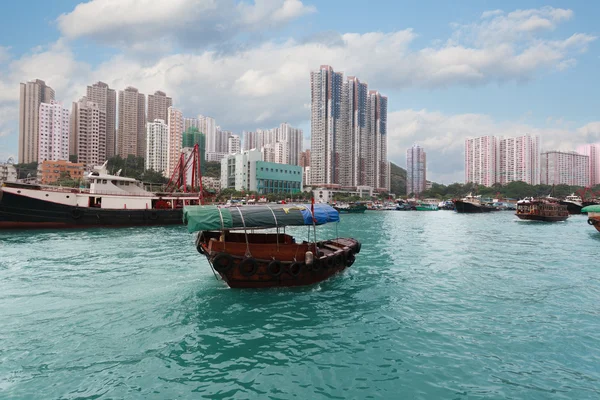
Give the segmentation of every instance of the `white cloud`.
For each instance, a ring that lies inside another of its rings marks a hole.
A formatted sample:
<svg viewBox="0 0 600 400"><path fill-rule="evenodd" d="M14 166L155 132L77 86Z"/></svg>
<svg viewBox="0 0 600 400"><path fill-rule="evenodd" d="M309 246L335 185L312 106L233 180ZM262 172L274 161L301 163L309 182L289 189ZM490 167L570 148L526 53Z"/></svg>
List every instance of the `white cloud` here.
<svg viewBox="0 0 600 400"><path fill-rule="evenodd" d="M0 46L0 65L5 63L6 62L10 59L10 55L9 50L10 52L10 47Z"/></svg>
<svg viewBox="0 0 600 400"><path fill-rule="evenodd" d="M230 0L170 0L166 2L151 0L94 0L77 5L70 13L63 14L57 18L58 27L64 36L70 39L87 37L115 47L140 48L151 48L158 42L170 48L178 44L193 48L201 48L207 45L222 43L244 33L261 31L277 28L301 16L315 11L314 7L305 5L299 0L255 0L252 4ZM161 45L153 51L161 50Z"/></svg>
<svg viewBox="0 0 600 400"><path fill-rule="evenodd" d="M450 115L434 111L408 109L389 113L388 118L388 151L390 160L404 167L406 165L405 154L406 149L416 143L424 147L427 154L428 170L428 179L445 184L457 181L464 182L464 139L471 137L476 137L484 135L513 136L529 134L540 136L543 150L560 150L571 151L581 144L600 142L600 121L589 123L585 126L573 129L561 119L547 119L548 126L541 128L519 121L497 121L492 116L483 114L460 114Z"/></svg>

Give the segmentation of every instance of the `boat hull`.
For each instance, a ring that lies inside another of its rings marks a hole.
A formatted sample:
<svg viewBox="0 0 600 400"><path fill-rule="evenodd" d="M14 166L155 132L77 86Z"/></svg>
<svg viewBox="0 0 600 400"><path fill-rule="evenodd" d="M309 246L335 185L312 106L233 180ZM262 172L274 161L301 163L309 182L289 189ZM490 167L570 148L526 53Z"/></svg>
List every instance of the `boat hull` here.
<svg viewBox="0 0 600 400"><path fill-rule="evenodd" d="M360 214L364 213L367 209L367 207L346 208L343 208L333 207L341 214Z"/></svg>
<svg viewBox="0 0 600 400"><path fill-rule="evenodd" d="M476 205L466 201L459 200L454 201L455 211L459 213L485 213L497 210L495 208L482 205Z"/></svg>
<svg viewBox="0 0 600 400"><path fill-rule="evenodd" d="M530 215L532 214L515 214L519 219L524 220L538 221L549 222L558 222L567 220L569 216L568 215L556 216Z"/></svg>
<svg viewBox="0 0 600 400"><path fill-rule="evenodd" d="M0 229L46 229L69 228L104 227L153 226L182 224L182 209L168 209L164 210L152 209L147 210L121 209L107 209L88 207L78 207L41 200L4 191L0 191Z"/></svg>
<svg viewBox="0 0 600 400"><path fill-rule="evenodd" d="M560 201L559 203L566 206L569 213L573 215L580 214L583 207L583 205L581 205L568 201Z"/></svg>
<svg viewBox="0 0 600 400"><path fill-rule="evenodd" d="M600 216L594 216L588 218L588 224L594 226L599 233L600 231Z"/></svg>
<svg viewBox="0 0 600 400"><path fill-rule="evenodd" d="M315 256L312 264L305 264L304 256L307 251L316 251L314 244L305 242L299 244L282 241L280 245L273 243L251 243L248 248L246 244L240 241L231 243L211 240L197 242L197 248L200 253L206 256L212 267L227 284L230 288L264 288L306 286L315 284L325 280L343 271L354 263L356 254L360 251L360 243L353 238L339 238L317 243L320 256ZM273 260L279 262L278 268L273 268ZM325 247L329 249L326 254L322 251Z"/></svg>

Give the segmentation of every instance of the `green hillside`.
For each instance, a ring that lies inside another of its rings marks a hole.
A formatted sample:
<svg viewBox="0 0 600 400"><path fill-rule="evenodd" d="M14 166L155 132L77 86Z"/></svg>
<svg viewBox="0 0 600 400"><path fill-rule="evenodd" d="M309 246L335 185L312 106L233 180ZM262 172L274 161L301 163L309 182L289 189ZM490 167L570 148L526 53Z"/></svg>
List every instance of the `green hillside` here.
<svg viewBox="0 0 600 400"><path fill-rule="evenodd" d="M391 192L398 196L402 196L406 194L406 170L400 167L392 162L390 170L391 170Z"/></svg>

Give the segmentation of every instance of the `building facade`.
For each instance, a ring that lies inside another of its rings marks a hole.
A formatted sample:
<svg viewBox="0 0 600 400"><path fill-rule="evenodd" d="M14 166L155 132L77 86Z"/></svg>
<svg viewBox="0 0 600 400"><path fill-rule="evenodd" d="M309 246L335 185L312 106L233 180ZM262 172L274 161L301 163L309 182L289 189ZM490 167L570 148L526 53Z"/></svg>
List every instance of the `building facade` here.
<svg viewBox="0 0 600 400"><path fill-rule="evenodd" d="M324 65L317 71L311 72L311 181L313 185L339 185L345 187L369 186L381 191L389 190L387 151L387 98L374 90L368 90L368 86L356 77L348 77L345 81L343 73L335 72L330 66Z"/></svg>
<svg viewBox="0 0 600 400"><path fill-rule="evenodd" d="M119 91L118 120L117 154L123 158L127 158L130 155L144 157L146 153L146 147L145 143L146 133L145 98L144 94L139 93L138 89L129 86L125 90Z"/></svg>
<svg viewBox="0 0 600 400"><path fill-rule="evenodd" d="M71 118L71 136L70 140L72 144L70 152L71 155L77 155L77 161L84 164L87 168L98 165L102 165L107 160L107 126L106 113L102 107L97 103L89 100L86 96L73 104Z"/></svg>
<svg viewBox="0 0 600 400"><path fill-rule="evenodd" d="M526 135L517 137L503 138L499 138L497 147L499 152L498 159L499 164L497 172L498 174L496 181L502 184L518 181L522 181L532 185L536 185L540 183L540 151L539 136L534 136Z"/></svg>
<svg viewBox="0 0 600 400"><path fill-rule="evenodd" d="M37 158L39 162L46 160L69 160L69 142L70 120L69 110L64 108L60 102L52 101L49 103L41 103L39 107L39 130L38 156Z"/></svg>
<svg viewBox="0 0 600 400"><path fill-rule="evenodd" d="M9 163L3 163L1 164L0 165L0 185L1 185L5 182L14 182L17 180L18 176L17 171L14 165Z"/></svg>
<svg viewBox="0 0 600 400"><path fill-rule="evenodd" d="M40 163L40 180L42 184L50 184L58 181L63 174L68 174L72 180L82 180L84 177L85 167L83 163L73 163L66 160L47 160Z"/></svg>
<svg viewBox="0 0 600 400"><path fill-rule="evenodd" d="M578 147L577 152L581 154L585 155L589 157L589 171L588 169L589 185L594 186L600 184L600 143L595 144L589 144Z"/></svg>
<svg viewBox="0 0 600 400"><path fill-rule="evenodd" d="M490 187L497 182L498 154L498 147L497 138L493 136L484 136L465 140L465 182L470 182Z"/></svg>
<svg viewBox="0 0 600 400"><path fill-rule="evenodd" d="M239 136L237 135L231 135L228 139L228 154L237 154L241 152L241 141Z"/></svg>
<svg viewBox="0 0 600 400"><path fill-rule="evenodd" d="M168 118L167 122L168 126L168 165L164 173L165 177L170 177L177 166L179 161L182 147L183 133L185 130L185 120L181 111L171 106L168 109Z"/></svg>
<svg viewBox="0 0 600 400"><path fill-rule="evenodd" d="M148 103L147 122L152 122L158 119L165 121L169 120L168 119L168 110L172 105L172 97L167 97L165 93L161 91L157 91L152 95L148 95Z"/></svg>
<svg viewBox="0 0 600 400"><path fill-rule="evenodd" d="M585 187L589 185L589 157L575 152L548 151L541 154L541 184L552 185L565 184L571 186L581 186Z"/></svg>
<svg viewBox="0 0 600 400"><path fill-rule="evenodd" d="M110 89L106 83L100 81L90 86L87 86L87 92L86 96L87 100L96 103L100 112L105 112L106 126L106 131L105 135L106 139L106 158L111 158L115 156L116 152L116 125L117 105L116 92L114 89Z"/></svg>
<svg viewBox="0 0 600 400"><path fill-rule="evenodd" d="M38 161L39 149L38 151L39 137L39 112L40 104L45 103L49 103L55 99L55 93L53 89L45 84L42 80L37 79L34 81L20 84L19 128L18 159L20 163L29 163Z"/></svg>
<svg viewBox="0 0 600 400"><path fill-rule="evenodd" d="M152 122L147 122L147 132L146 143L147 147L145 157L145 168L165 173L169 166L169 155L168 151L169 147L169 128L164 120L157 119Z"/></svg>
<svg viewBox="0 0 600 400"><path fill-rule="evenodd" d="M421 193L426 190L426 154L423 148L417 145L415 145L407 150L407 169L406 167L407 174L406 181L407 195L413 195L417 196Z"/></svg>

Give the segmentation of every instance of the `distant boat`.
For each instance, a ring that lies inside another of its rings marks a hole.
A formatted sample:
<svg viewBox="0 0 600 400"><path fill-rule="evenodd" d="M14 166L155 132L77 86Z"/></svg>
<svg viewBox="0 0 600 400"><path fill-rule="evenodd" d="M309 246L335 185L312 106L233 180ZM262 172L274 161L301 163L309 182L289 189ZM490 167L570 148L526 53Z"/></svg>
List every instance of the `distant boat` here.
<svg viewBox="0 0 600 400"><path fill-rule="evenodd" d="M523 220L529 220L551 222L565 221L570 216L566 205L563 205L554 199L550 198L541 198L537 199L529 198L517 202L517 209L516 216Z"/></svg>
<svg viewBox="0 0 600 400"><path fill-rule="evenodd" d="M437 205L436 204L426 203L420 203L416 205L416 210L419 211L436 211L439 209Z"/></svg>
<svg viewBox="0 0 600 400"><path fill-rule="evenodd" d="M351 204L337 205L333 206L333 208L337 210L340 214L348 213L350 214L359 213L363 213L367 210L367 206L365 204L359 203L349 203Z"/></svg>
<svg viewBox="0 0 600 400"><path fill-rule="evenodd" d="M470 194L465 197L459 200L454 200L455 210L459 213L484 213L494 211L498 211L497 208L485 203L481 202L481 196L473 196Z"/></svg>
<svg viewBox="0 0 600 400"><path fill-rule="evenodd" d="M567 206L567 211L568 209L569 214L581 214L583 206L582 200L581 197L577 196L573 193L565 198L565 199L560 201L560 204Z"/></svg>
<svg viewBox="0 0 600 400"><path fill-rule="evenodd" d="M589 225L594 226L600 233L600 205L594 204L596 205L591 205L584 207L581 211L588 214L588 219L587 221Z"/></svg>

